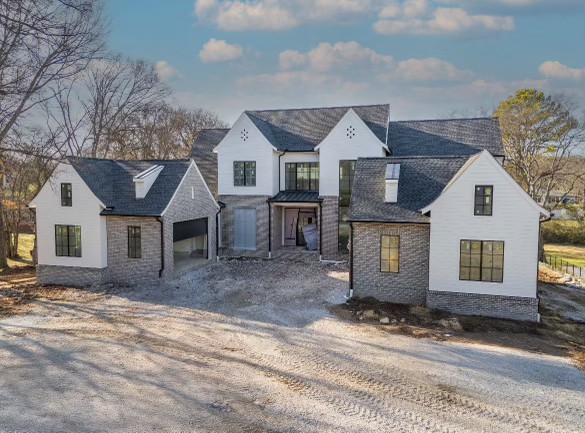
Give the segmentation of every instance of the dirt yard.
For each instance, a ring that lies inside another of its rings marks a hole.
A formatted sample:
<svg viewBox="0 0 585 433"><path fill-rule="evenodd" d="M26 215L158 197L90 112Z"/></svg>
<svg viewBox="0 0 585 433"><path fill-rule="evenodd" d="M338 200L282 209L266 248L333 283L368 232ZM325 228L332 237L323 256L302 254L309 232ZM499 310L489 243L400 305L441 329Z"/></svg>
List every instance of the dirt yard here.
<svg viewBox="0 0 585 433"><path fill-rule="evenodd" d="M398 331L407 321L396 326L361 321L354 317L339 318L347 287L348 270L342 266L271 261L232 261L213 264L164 287L131 289L103 288L90 291L64 288L36 290L23 274L20 282L4 282L0 289L6 299L10 291L18 291L20 298L0 318L0 432L405 432L578 432L585 424L585 377L560 350L558 354L485 343L454 341L458 332L442 331L440 341L429 338L413 338Z"/></svg>

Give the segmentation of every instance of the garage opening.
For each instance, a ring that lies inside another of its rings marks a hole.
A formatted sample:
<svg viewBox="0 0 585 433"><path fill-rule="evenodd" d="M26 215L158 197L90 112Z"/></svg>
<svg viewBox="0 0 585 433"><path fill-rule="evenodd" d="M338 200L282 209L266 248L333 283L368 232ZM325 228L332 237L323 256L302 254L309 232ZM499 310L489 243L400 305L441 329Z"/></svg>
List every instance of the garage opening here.
<svg viewBox="0 0 585 433"><path fill-rule="evenodd" d="M175 274L181 274L197 268L206 263L209 257L208 242L208 218L202 218L187 221L179 222L173 224L173 250Z"/></svg>

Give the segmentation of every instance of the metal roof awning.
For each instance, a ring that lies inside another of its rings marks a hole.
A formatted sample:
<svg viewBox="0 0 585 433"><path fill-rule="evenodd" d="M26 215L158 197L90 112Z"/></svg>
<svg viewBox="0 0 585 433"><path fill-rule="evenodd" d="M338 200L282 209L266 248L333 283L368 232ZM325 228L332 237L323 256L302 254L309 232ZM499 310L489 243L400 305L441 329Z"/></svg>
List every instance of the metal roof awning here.
<svg viewBox="0 0 585 433"><path fill-rule="evenodd" d="M316 191L281 191L276 195L268 200L268 202L273 203L319 203L323 201L319 196L319 193Z"/></svg>

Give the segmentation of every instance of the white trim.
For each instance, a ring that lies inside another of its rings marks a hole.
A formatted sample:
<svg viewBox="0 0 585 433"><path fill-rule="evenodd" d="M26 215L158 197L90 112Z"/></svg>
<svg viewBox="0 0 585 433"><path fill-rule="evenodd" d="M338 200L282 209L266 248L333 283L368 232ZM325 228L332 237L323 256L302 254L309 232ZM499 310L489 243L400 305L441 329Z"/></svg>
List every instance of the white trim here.
<svg viewBox="0 0 585 433"><path fill-rule="evenodd" d="M246 112L244 111L232 126L228 132L220 142L216 146L212 151L214 153L219 153L219 148L232 132L233 128L237 125L241 118L245 116L255 129L260 136L264 139L265 144L271 147L272 150L279 152L279 150L269 142L265 135L263 134L250 118ZM244 150L246 145L243 145Z"/></svg>
<svg viewBox="0 0 585 433"><path fill-rule="evenodd" d="M350 107L346 113L342 117L336 125L331 130L327 135L314 149L314 151L318 151L323 143L327 140L341 122L348 116L354 116L358 121L362 123L363 127L367 130L366 134L369 133L370 137L374 139L378 144L387 151L389 151L387 145L380 140L371 130L365 123L357 113Z"/></svg>
<svg viewBox="0 0 585 433"><path fill-rule="evenodd" d="M191 163L188 168L172 196L167 205L161 214L161 217L163 217L171 205L177 194L179 190L183 184L192 167L195 167L196 170L207 191L213 202L218 210L220 207L218 203L217 203L205 181L201 173L193 159L191 159Z"/></svg>

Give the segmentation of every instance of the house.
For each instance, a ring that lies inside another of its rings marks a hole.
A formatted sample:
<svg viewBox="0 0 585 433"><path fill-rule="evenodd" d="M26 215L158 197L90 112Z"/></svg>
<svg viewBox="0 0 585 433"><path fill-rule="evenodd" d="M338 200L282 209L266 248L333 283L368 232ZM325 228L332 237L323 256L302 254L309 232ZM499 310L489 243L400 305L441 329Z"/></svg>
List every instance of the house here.
<svg viewBox="0 0 585 433"><path fill-rule="evenodd" d="M41 284L89 285L96 283L112 282L124 284L153 283L171 278L196 267L216 257L216 217L220 209L196 165L192 160L151 160L127 161L89 158L71 158L60 164L29 206L36 214L38 263L37 278Z"/></svg>

